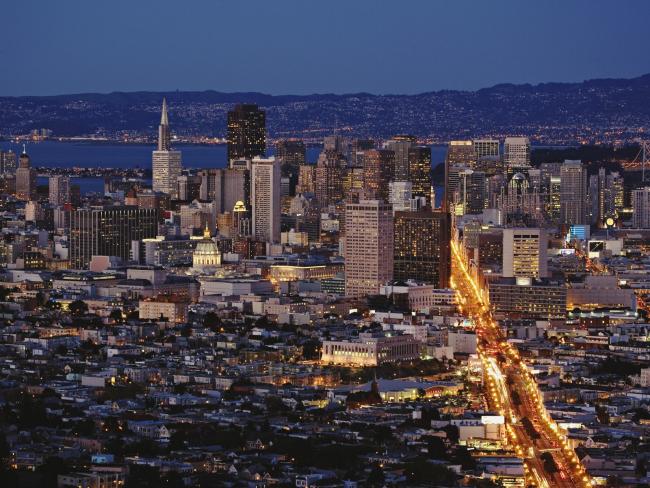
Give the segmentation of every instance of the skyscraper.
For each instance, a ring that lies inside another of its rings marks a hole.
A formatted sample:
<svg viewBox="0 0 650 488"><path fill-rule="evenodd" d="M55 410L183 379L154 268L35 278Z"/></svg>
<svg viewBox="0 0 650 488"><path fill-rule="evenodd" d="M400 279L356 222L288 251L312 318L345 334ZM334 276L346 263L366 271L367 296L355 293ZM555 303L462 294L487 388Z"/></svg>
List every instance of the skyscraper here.
<svg viewBox="0 0 650 488"><path fill-rule="evenodd" d="M504 162L507 167L526 167L530 166L530 160L531 148L529 139L526 137L506 137L504 145Z"/></svg>
<svg viewBox="0 0 650 488"><path fill-rule="evenodd" d="M412 197L425 197L428 205L433 207L433 203L431 200L431 190L432 186L431 175L431 148L428 146L414 146L409 149L409 180L412 184Z"/></svg>
<svg viewBox="0 0 650 488"><path fill-rule="evenodd" d="M251 159L257 156L263 156L266 148L266 135L265 112L259 109L257 105L253 104L237 104L232 111L228 111L227 132L228 154L228 160L239 159Z"/></svg>
<svg viewBox="0 0 650 488"><path fill-rule="evenodd" d="M409 150L416 144L417 140L415 136L407 135L396 135L384 144L384 148L394 152L395 165L394 174L394 181L409 181Z"/></svg>
<svg viewBox="0 0 650 488"><path fill-rule="evenodd" d="M642 229L646 229L650 228L650 186L633 190L631 195L632 199L633 214L633 218L632 220L634 228Z"/></svg>
<svg viewBox="0 0 650 488"><path fill-rule="evenodd" d="M252 160L251 183L252 227L253 236L260 241L276 243L280 241L280 222L281 216L280 203L280 165L275 158L263 158L257 157Z"/></svg>
<svg viewBox="0 0 650 488"><path fill-rule="evenodd" d="M363 157L364 169L364 195L366 199L371 200L378 199L387 202L389 194L389 182L394 180L395 160L395 154L392 150L382 149L374 149L365 152Z"/></svg>
<svg viewBox="0 0 650 488"><path fill-rule="evenodd" d="M473 140L473 144L475 152L475 163L472 168L484 172L488 175L493 175L501 171L502 167L500 159L500 145L498 140L488 139Z"/></svg>
<svg viewBox="0 0 650 488"><path fill-rule="evenodd" d="M458 182L456 195L454 195L455 215L478 214L482 213L485 206L486 180L485 173L468 169L458 172Z"/></svg>
<svg viewBox="0 0 650 488"><path fill-rule="evenodd" d="M548 238L545 230L540 228L507 228L503 230L503 277L509 277L544 278L548 276L547 269L547 258Z"/></svg>
<svg viewBox="0 0 650 488"><path fill-rule="evenodd" d="M565 160L560 171L560 223L566 225L582 225L587 224L587 194L587 172L580 160Z"/></svg>
<svg viewBox="0 0 650 488"><path fill-rule="evenodd" d="M404 281L411 279L427 283L433 284L438 288L445 288L449 286L449 279L451 267L450 242L451 234L449 213L439 210L425 209L417 212L396 212L394 219L394 279Z"/></svg>
<svg viewBox="0 0 650 488"><path fill-rule="evenodd" d="M19 166L16 171L16 198L25 201L32 200L36 192L36 171L30 166L30 159L23 146L23 152L20 157L19 162Z"/></svg>
<svg viewBox="0 0 650 488"><path fill-rule="evenodd" d="M169 195L174 199L178 198L178 177L181 175L182 165L181 151L175 151L171 149L171 137L166 99L163 99L161 118L159 129L158 147L152 154L152 191L165 193Z"/></svg>
<svg viewBox="0 0 650 488"><path fill-rule="evenodd" d="M362 200L358 203L347 203L345 211L345 292L347 296L361 297L379 293L380 286L393 280L393 218L391 205L378 200Z"/></svg>
<svg viewBox="0 0 650 488"><path fill-rule="evenodd" d="M48 181L49 191L49 203L55 206L61 206L70 202L70 181L68 177L59 175L55 175L50 177Z"/></svg>
<svg viewBox="0 0 650 488"><path fill-rule="evenodd" d="M445 162L445 194L443 204L443 209L449 209L453 201L454 196L458 188L458 175L459 171L473 167L476 157L472 141L463 140L463 141L449 141Z"/></svg>
<svg viewBox="0 0 650 488"><path fill-rule="evenodd" d="M125 261L130 260L131 242L157 236L158 220L158 210L140 208L133 206L104 206L79 209L71 213L70 230L70 258L72 267L78 269L86 268L93 256L116 256Z"/></svg>
<svg viewBox="0 0 650 488"><path fill-rule="evenodd" d="M286 139L276 142L276 152L275 157L279 160L281 164L288 164L294 166L299 166L306 163L306 150L304 142L302 140L294 139Z"/></svg>
<svg viewBox="0 0 650 488"><path fill-rule="evenodd" d="M335 204L343 200L344 166L346 161L341 154L336 151L330 150L325 150L320 153L315 170L315 196L321 208L325 208L331 204Z"/></svg>
<svg viewBox="0 0 650 488"><path fill-rule="evenodd" d="M17 168L16 153L10 150L11 151L0 151L0 175L13 175Z"/></svg>

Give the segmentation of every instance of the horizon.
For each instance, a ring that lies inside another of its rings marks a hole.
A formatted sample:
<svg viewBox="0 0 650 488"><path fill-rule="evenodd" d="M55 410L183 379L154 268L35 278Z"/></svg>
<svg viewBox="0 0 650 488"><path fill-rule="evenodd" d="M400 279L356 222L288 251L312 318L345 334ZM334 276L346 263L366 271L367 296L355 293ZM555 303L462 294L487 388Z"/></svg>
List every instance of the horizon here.
<svg viewBox="0 0 650 488"><path fill-rule="evenodd" d="M528 86L535 88L546 85L575 85L593 82L608 81L631 81L650 77L650 71L631 77L619 77L591 78L568 82L550 80L533 83L518 83L504 82L469 90L443 88L415 93L375 93L366 91L350 92L317 92L300 94L292 93L271 93L260 91L222 91L214 89L192 90L152 90L142 89L130 91L116 90L101 92L88 92L60 93L45 95L4 95L0 94L0 98L39 98L92 95L106 96L120 94L159 94L164 97L176 93L213 93L229 95L257 95L273 97L301 97L324 96L356 96L361 95L379 97L388 97L392 96L399 97L416 96L444 92L450 92L474 93L484 90L488 90L503 86L510 86L519 87Z"/></svg>

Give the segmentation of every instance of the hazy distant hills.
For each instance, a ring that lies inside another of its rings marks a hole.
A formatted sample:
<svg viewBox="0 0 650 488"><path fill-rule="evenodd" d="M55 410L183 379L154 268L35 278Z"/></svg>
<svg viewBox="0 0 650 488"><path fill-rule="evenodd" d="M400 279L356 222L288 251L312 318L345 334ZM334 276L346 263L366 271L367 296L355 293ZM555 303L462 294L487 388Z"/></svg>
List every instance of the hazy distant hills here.
<svg viewBox="0 0 650 488"><path fill-rule="evenodd" d="M409 133L436 141L470 137L527 134L542 142L606 141L631 140L650 127L650 74L633 79L604 79L573 83L548 83L536 85L503 84L472 92L448 90L411 95L375 95L364 93L340 95L322 94L303 96L274 96L257 93L183 92L142 92L99 94L82 94L36 97L0 97L0 132L3 136L24 134L35 128L49 128L58 136L99 134L113 136L125 131L141 135L155 135L162 97L166 96L170 105L170 119L174 132L183 135L224 136L227 111L237 102L254 102L266 109L268 130L271 137L293 136L317 139L336 130L340 133L368 137L385 137L398 133Z"/></svg>

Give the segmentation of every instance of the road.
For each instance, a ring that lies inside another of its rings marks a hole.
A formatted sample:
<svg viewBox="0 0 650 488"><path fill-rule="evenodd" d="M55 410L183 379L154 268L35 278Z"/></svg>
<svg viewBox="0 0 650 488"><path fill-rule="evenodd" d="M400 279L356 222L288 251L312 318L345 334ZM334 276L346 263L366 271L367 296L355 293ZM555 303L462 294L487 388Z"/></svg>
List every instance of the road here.
<svg viewBox="0 0 650 488"><path fill-rule="evenodd" d="M508 440L518 456L524 459L524 469L527 486L546 487L591 487L592 482L566 438L546 410L537 383L515 347L508 343L504 334L494 319L479 284L471 275L457 243L452 241L452 270L451 285L457 292L462 312L472 318L479 341L478 354L483 366L485 379L486 401L490 409L504 416Z"/></svg>

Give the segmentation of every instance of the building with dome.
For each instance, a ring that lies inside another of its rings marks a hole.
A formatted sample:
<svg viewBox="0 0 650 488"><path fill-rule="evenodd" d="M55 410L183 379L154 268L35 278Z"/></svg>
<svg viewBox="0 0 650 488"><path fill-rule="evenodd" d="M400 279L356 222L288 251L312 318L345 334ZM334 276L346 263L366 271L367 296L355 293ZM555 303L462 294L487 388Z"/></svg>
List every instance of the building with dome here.
<svg viewBox="0 0 650 488"><path fill-rule="evenodd" d="M215 242L211 237L209 228L206 226L203 237L199 240L193 253L193 269L204 272L214 270L220 266L221 266L221 254Z"/></svg>

